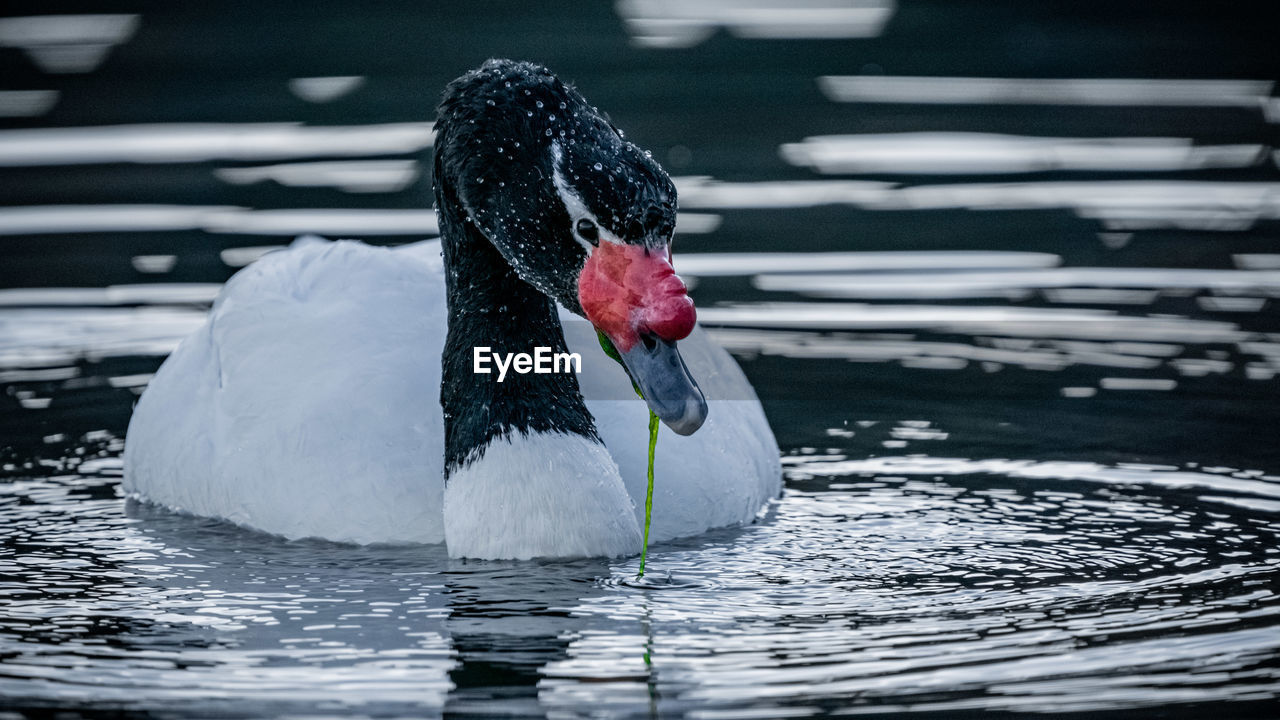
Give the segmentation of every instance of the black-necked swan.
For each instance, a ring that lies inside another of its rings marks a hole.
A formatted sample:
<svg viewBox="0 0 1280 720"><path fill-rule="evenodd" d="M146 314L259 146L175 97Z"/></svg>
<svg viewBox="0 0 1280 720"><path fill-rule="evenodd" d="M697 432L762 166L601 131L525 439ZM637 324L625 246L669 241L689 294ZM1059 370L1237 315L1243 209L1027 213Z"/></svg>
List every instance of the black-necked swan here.
<svg viewBox="0 0 1280 720"><path fill-rule="evenodd" d="M781 487L778 449L755 394L734 361L695 326L693 304L671 265L670 245L676 217L676 190L666 173L573 89L540 65L493 60L449 84L438 110L433 170L441 239L389 249L352 242L301 241L257 261L228 280L203 324L167 358L137 404L126 436L124 489L130 497L292 538L313 537L360 543L446 542L450 556L480 558L619 556L640 552L647 455L647 404L631 398L628 374L666 425L657 446L652 542L750 521ZM488 347L493 355L534 352L537 347L582 355L582 373L476 373L475 347ZM604 356L593 329L606 333L623 356L626 372Z"/></svg>

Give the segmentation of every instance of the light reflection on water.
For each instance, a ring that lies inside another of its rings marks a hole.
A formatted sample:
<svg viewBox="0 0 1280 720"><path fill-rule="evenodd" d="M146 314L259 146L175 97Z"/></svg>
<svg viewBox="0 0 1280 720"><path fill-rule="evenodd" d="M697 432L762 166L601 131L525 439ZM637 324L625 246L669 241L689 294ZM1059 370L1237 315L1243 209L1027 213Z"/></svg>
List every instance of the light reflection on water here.
<svg viewBox="0 0 1280 720"><path fill-rule="evenodd" d="M1039 173L1058 170L1131 171L1169 172L1211 168L1249 167L1267 161L1267 146L1256 144L1195 146L1188 138L1058 138L1009 136L986 133L898 133L808 137L801 143L784 144L779 151L793 165L810 167L823 174L879 173L914 175Z"/></svg>
<svg viewBox="0 0 1280 720"><path fill-rule="evenodd" d="M433 124L428 121L357 126L308 127L300 123L168 123L91 127L19 129L0 132L0 166L11 167L105 163L178 163L217 160L250 161L319 156L368 156L415 152L431 146L434 139Z"/></svg>
<svg viewBox="0 0 1280 720"><path fill-rule="evenodd" d="M1115 106L1210 107L1219 106L1263 110L1270 98L1274 82L1267 80L1223 80L1124 78L1035 78L871 76L828 76L818 79L824 93L833 101L944 104L991 104L1010 105L1029 104Z"/></svg>
<svg viewBox="0 0 1280 720"><path fill-rule="evenodd" d="M667 0L618 0L616 8L635 44L653 48L684 48L704 43L721 27L738 37L780 39L819 38L828 39L872 37L880 33L895 11L896 0L801 0L797 2L781 3L774 0L701 0L674 2Z"/></svg>
<svg viewBox="0 0 1280 720"><path fill-rule="evenodd" d="M131 14L105 14L79 15L58 15L0 18L0 46L22 48L32 62L48 73L87 73L97 69L115 46L127 42L135 33L139 24L139 16Z"/></svg>

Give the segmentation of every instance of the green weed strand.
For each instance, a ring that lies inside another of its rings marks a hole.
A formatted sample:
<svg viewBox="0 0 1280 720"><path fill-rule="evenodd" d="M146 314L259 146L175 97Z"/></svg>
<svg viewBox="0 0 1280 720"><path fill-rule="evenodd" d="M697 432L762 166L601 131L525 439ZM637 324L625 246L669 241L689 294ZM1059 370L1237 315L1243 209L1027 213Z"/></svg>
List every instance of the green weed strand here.
<svg viewBox="0 0 1280 720"><path fill-rule="evenodd" d="M643 578L647 556L647 549L652 509L654 478L655 451L658 431L658 417L650 409L649 416L649 440L648 451L647 488L645 506L645 516L642 551L637 579Z"/></svg>

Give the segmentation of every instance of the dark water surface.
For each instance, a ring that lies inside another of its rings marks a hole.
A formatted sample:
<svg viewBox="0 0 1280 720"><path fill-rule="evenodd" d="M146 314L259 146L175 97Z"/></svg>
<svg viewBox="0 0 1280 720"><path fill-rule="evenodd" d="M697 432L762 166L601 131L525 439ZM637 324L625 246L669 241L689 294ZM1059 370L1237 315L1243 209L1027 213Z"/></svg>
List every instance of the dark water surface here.
<svg viewBox="0 0 1280 720"><path fill-rule="evenodd" d="M1270 716L1280 693L1280 384L1280 201L1274 25L1247 10L1119 3L789 2L782 8L729 2L486 3L465 19L452 6L253 3L181 8L165 3L120 4L111 17L18 20L50 9L10 2L0 14L0 230L0 717L56 709L200 716L456 715L766 717L916 713L956 718L979 711L1136 717ZM541 60L569 79L676 177L682 205L675 267L692 282L702 321L738 359L761 397L785 457L786 491L757 524L651 548L652 588L631 584L638 560L541 563L453 562L440 547L357 547L275 538L124 502L118 487L130 405L235 269L304 232L393 244L434 236L429 170L432 108L443 83L492 55Z"/></svg>

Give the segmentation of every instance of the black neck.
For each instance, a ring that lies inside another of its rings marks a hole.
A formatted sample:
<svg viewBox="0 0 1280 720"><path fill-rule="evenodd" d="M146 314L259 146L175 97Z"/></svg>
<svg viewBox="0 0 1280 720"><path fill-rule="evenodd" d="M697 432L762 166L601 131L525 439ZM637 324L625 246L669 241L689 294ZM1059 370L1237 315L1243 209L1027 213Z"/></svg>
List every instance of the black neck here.
<svg viewBox="0 0 1280 720"><path fill-rule="evenodd" d="M568 352L553 300L520 279L490 241L463 217L461 208L446 186L437 192L448 303L448 332L443 354L441 402L444 413L445 439L445 476L479 458L492 438L515 431L576 433L599 442L594 422L583 401L576 376L571 373L523 374L508 370L502 383L491 362L491 374L474 373L474 347L489 347L494 354L533 353L536 347L549 347L552 353Z"/></svg>

